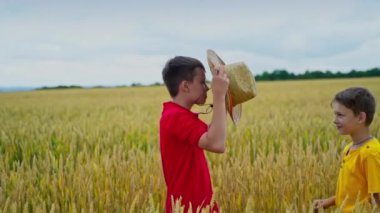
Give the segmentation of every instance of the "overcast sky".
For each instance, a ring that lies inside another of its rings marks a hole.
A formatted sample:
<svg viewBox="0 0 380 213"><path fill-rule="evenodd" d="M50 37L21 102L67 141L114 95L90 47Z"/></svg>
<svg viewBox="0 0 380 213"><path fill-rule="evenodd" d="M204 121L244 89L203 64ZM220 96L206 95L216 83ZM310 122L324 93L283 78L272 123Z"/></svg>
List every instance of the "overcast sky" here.
<svg viewBox="0 0 380 213"><path fill-rule="evenodd" d="M277 69L284 69L296 73L313 70L349 71L353 69L364 70L380 66L380 0L359 0L277 1L272 0L260 1L256 0L244 1L201 0L185 1L131 1L125 0L91 1L69 0L62 1L44 0L0 0L0 86L43 86L68 85L95 86L129 85L133 83L149 84L162 81L161 70L168 59L177 55L183 55L198 58L207 67L206 52L209 48L215 50L226 63L245 61L254 75Z"/></svg>

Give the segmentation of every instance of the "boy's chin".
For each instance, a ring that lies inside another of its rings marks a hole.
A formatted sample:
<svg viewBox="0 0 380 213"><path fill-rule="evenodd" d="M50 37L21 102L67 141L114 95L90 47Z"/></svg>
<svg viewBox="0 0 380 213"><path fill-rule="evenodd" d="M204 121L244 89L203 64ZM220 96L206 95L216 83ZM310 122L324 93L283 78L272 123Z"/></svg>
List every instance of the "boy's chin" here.
<svg viewBox="0 0 380 213"><path fill-rule="evenodd" d="M341 135L349 135L349 133L345 132L347 131L341 130L338 129L338 133Z"/></svg>

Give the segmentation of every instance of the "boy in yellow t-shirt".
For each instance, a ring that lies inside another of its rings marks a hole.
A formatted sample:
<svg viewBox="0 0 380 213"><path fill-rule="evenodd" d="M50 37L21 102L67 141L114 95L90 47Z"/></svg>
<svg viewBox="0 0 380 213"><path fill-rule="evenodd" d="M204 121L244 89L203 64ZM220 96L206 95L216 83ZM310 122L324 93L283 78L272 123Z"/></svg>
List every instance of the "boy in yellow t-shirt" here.
<svg viewBox="0 0 380 213"><path fill-rule="evenodd" d="M371 136L369 128L374 116L376 105L375 100L371 93L366 88L353 87L340 92L335 96L331 103L335 116L334 124L341 135L350 135L352 142L345 147L342 154L342 158L336 190L335 196L324 199L315 200L313 204L315 209L323 208L327 208L334 205L341 207L344 212L351 212L355 209L355 205L358 201L359 204L370 203L379 206L380 202L380 143L375 137Z"/></svg>

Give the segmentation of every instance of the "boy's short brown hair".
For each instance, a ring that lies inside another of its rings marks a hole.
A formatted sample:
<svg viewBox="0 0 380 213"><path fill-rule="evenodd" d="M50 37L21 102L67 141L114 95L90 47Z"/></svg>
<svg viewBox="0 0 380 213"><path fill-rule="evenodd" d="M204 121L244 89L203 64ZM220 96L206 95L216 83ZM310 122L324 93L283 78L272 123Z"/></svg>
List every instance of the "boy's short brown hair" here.
<svg viewBox="0 0 380 213"><path fill-rule="evenodd" d="M195 70L197 67L202 68L204 71L205 69L202 63L198 60L194 58L182 56L177 56L169 60L168 60L162 71L162 76L165 84L171 96L171 97L175 97L178 93L179 84L184 80L189 81L193 81L194 76L196 75Z"/></svg>
<svg viewBox="0 0 380 213"><path fill-rule="evenodd" d="M376 107L376 103L374 97L366 88L358 87L353 87L346 89L336 94L333 100L333 102L335 101L339 103L352 110L354 114L354 115L358 115L361 111L366 113L366 119L365 123L368 127L372 122L374 117Z"/></svg>

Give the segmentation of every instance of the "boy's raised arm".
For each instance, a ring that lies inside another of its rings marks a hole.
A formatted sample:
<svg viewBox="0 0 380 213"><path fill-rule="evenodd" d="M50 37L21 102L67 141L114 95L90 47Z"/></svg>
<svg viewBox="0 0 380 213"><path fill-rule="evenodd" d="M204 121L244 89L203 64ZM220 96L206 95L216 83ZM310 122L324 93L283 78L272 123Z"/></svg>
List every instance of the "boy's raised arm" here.
<svg viewBox="0 0 380 213"><path fill-rule="evenodd" d="M224 66L221 66L213 77L211 88L213 93L213 113L211 123L208 132L204 133L201 137L199 141L199 147L211 152L219 153L223 153L225 151L225 147L227 135L226 131L227 127L227 123L226 118L227 116L225 104L225 98L227 90L228 90L229 80L224 70Z"/></svg>

